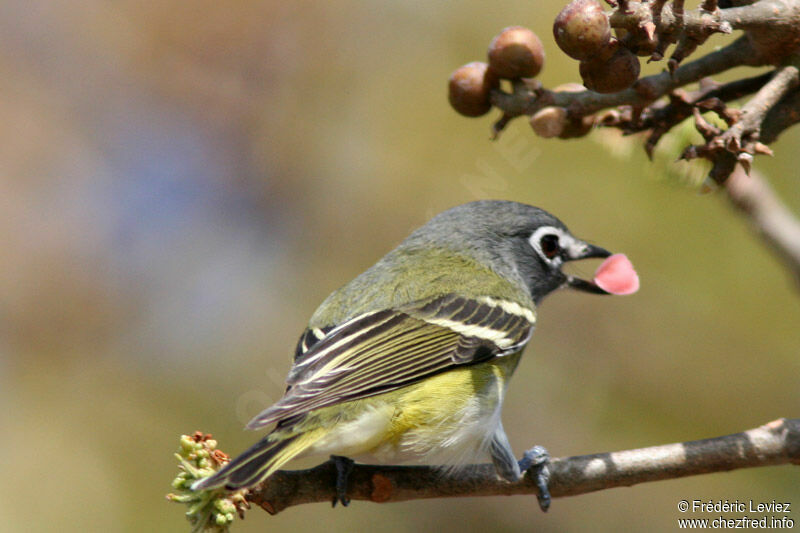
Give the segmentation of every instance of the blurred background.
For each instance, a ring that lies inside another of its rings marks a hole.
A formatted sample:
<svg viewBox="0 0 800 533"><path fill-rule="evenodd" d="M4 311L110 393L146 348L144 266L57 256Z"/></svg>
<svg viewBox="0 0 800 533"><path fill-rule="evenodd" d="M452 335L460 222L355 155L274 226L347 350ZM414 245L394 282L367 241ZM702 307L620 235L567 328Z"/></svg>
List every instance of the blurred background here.
<svg viewBox="0 0 800 533"><path fill-rule="evenodd" d="M650 171L642 150L595 134L571 142L537 139L523 120L515 121L498 143L487 139L493 116L467 120L448 108L446 78L460 64L483 58L490 38L506 25L525 24L541 35L549 59L540 78L547 87L578 79L576 63L557 51L549 29L563 2L391 2L284 2L4 0L0 5L0 401L6 406L0 415L0 521L15 530L188 531L181 506L166 502L180 433L212 432L224 451L238 454L258 437L241 429L249 418L279 398L294 344L309 315L328 293L359 273L437 211L477 198L504 198L540 205L563 219L577 235L629 256L641 274L642 290L630 298L598 298L562 292L545 302L533 341L512 385L504 413L505 425L517 453L537 443L558 456L600 452L723 435L800 414L800 291L722 194L703 194ZM545 516L532 497L438 500L385 505L356 502L345 510L322 504L292 508L275 517L254 509L237 531L548 531L614 529L665 531L675 529L680 499L800 501L798 470L785 466L693 477L557 500ZM777 156L756 161L791 208L800 213L796 155L800 137L794 130L773 146Z"/></svg>

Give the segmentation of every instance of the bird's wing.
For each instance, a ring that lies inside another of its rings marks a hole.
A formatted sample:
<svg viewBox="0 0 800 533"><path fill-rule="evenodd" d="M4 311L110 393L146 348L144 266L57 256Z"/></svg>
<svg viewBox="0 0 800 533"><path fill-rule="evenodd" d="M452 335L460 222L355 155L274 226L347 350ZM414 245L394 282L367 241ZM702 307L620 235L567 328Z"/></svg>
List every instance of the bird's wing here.
<svg viewBox="0 0 800 533"><path fill-rule="evenodd" d="M363 398L397 389L456 366L472 364L517 351L528 341L535 322L533 310L512 302L487 297L471 298L450 294L432 300L411 305L398 309L390 309L362 314L335 328L310 328L305 331L299 341L294 365L287 379L288 389L281 400L254 418L247 426L252 429L293 418L315 409L342 402Z"/></svg>

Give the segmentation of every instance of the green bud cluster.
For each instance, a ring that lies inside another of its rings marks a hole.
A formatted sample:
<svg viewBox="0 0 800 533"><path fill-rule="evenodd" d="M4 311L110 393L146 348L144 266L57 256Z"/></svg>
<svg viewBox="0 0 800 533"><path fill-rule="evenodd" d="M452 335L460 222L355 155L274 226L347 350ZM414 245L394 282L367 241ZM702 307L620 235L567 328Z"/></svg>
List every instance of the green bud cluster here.
<svg viewBox="0 0 800 533"><path fill-rule="evenodd" d="M175 456L179 463L178 467L180 471L170 484L175 491L166 496L169 501L185 504L188 508L186 516L192 526L192 532L211 531L219 533L228 532L237 515L242 516L245 509L249 506L246 500L244 490L231 493L220 489L194 491L191 487L194 482L213 474L227 461L227 456L217 449L217 442L198 431L193 435L181 435L179 448Z"/></svg>

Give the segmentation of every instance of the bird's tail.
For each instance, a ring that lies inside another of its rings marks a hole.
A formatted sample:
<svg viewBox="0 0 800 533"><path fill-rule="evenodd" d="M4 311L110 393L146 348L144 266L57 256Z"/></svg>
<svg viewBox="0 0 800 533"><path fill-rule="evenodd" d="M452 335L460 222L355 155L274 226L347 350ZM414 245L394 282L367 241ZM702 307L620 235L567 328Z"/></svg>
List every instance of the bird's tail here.
<svg viewBox="0 0 800 533"><path fill-rule="evenodd" d="M307 433L302 433L285 436L274 432L265 437L239 456L234 459L213 475L196 481L192 486L192 490L203 490L224 487L229 490L235 490L256 485L267 478L283 465L300 454L316 442L321 435L314 431Z"/></svg>

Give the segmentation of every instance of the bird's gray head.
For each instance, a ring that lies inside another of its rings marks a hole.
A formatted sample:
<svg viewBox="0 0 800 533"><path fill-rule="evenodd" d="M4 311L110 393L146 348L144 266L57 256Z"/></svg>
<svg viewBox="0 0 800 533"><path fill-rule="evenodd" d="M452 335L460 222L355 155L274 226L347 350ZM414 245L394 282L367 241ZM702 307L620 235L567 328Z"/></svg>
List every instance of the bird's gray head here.
<svg viewBox="0 0 800 533"><path fill-rule="evenodd" d="M609 257L611 253L604 249L587 243L571 235L566 226L554 216L539 208L515 202L494 200L482 200L461 205L442 212L416 231L404 242L404 246L428 246L432 244L472 258L482 264L490 265L497 273L527 286L533 300L537 302L552 291L565 286L591 293L609 294L592 282L564 274L560 269L565 262L579 259Z"/></svg>

